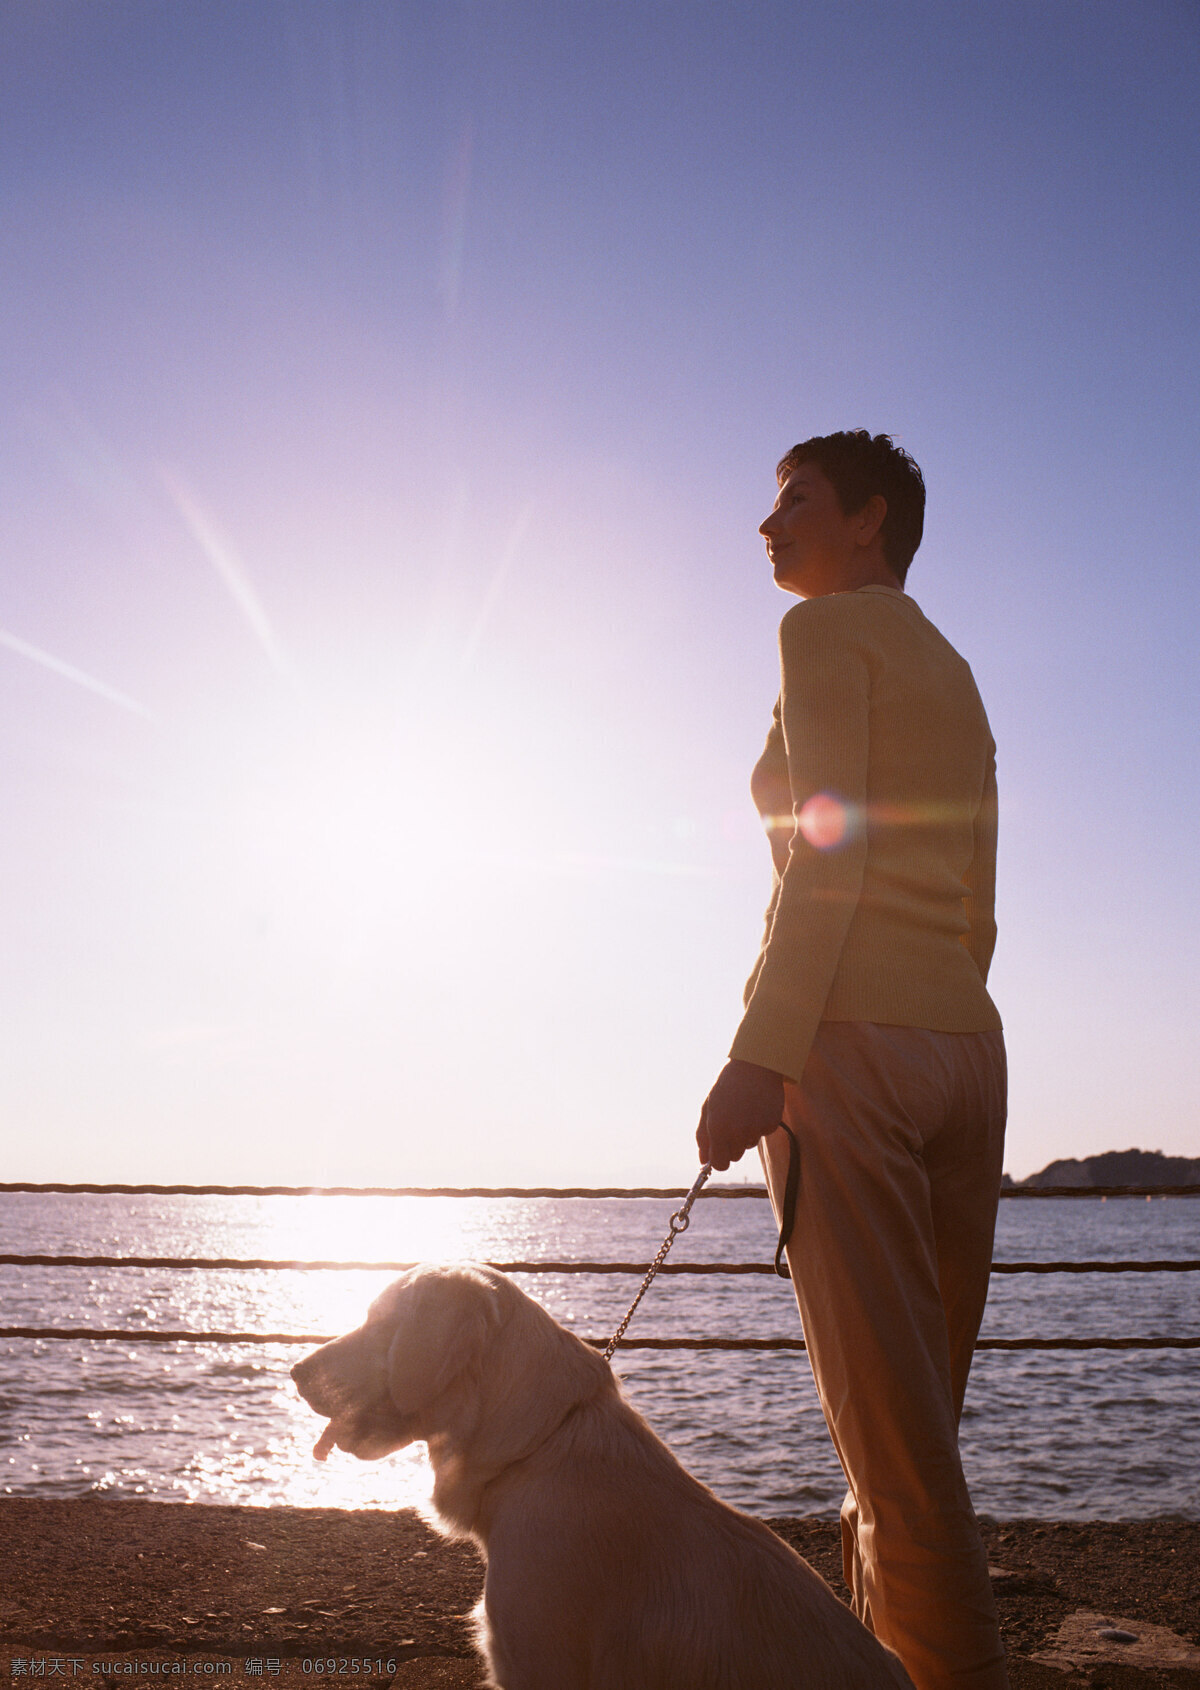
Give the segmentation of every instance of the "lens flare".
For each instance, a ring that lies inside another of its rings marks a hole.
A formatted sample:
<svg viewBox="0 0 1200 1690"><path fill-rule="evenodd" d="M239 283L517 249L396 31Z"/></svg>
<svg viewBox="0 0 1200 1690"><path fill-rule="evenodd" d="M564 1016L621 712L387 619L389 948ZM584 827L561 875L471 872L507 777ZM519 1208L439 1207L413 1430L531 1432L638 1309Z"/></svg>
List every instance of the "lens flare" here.
<svg viewBox="0 0 1200 1690"><path fill-rule="evenodd" d="M199 504L177 473L160 465L160 476L171 498L200 549L212 564L272 666L283 676L290 677L290 667L261 602L230 542L218 530L210 514Z"/></svg>
<svg viewBox="0 0 1200 1690"><path fill-rule="evenodd" d="M4 630L0 630L0 646L5 648L126 710L153 721L152 713L131 697L73 665L35 646Z"/></svg>
<svg viewBox="0 0 1200 1690"><path fill-rule="evenodd" d="M818 793L809 798L799 811L796 824L804 839L817 850L826 851L839 847L846 842L852 830L853 814L851 805L829 793Z"/></svg>

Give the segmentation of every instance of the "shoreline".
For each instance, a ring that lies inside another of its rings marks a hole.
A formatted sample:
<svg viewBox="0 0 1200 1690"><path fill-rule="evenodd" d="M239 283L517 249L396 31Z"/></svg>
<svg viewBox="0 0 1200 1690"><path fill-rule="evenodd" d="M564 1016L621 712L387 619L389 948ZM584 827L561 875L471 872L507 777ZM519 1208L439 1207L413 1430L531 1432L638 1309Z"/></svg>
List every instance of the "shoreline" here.
<svg viewBox="0 0 1200 1690"><path fill-rule="evenodd" d="M472 1545L444 1540L411 1511L179 1504L134 1499L0 1499L0 1674L81 1677L110 1684L182 1675L284 1680L370 1677L399 1685L475 1689L485 1683L473 1645L470 1613L482 1590L482 1565ZM1168 1520L1112 1522L982 1521L1014 1690L1039 1690L1068 1681L1119 1686L1174 1685L1200 1688L1200 1522ZM844 1596L836 1518L795 1518L769 1521ZM1104 1620L1137 1634L1137 1645L1096 1641Z"/></svg>

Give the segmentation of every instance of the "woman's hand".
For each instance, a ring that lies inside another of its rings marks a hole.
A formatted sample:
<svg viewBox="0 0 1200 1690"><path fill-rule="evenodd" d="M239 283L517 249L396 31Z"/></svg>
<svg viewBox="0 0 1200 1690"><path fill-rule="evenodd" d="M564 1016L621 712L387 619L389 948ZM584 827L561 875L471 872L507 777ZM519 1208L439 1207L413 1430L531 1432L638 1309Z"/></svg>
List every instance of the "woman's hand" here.
<svg viewBox="0 0 1200 1690"><path fill-rule="evenodd" d="M778 1073L752 1063L730 1058L718 1077L703 1106L696 1136L701 1163L711 1163L714 1169L724 1171L764 1136L776 1130L782 1121L784 1104L784 1080Z"/></svg>

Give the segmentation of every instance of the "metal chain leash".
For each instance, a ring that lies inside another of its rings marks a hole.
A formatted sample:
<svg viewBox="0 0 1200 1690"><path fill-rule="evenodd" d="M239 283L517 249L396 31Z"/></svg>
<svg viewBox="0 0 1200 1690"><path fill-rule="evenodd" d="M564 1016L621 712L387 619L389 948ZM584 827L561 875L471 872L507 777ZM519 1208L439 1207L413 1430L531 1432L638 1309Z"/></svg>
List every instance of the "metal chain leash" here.
<svg viewBox="0 0 1200 1690"><path fill-rule="evenodd" d="M610 1339L603 1353L604 1361L610 1362L615 1351L642 1299L658 1272L677 1237L687 1229L690 1223L689 1211L712 1171L712 1164L706 1163L701 1169L679 1210L670 1216L668 1233L654 1258L632 1303Z"/></svg>

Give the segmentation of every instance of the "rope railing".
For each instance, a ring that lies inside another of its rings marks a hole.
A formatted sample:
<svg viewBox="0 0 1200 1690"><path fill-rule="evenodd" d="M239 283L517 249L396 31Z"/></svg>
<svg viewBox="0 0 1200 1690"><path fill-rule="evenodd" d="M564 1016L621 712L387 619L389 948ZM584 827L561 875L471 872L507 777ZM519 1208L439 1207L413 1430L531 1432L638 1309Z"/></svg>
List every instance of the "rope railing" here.
<svg viewBox="0 0 1200 1690"><path fill-rule="evenodd" d="M325 1187L132 1184L128 1183L2 1182L0 1193L160 1196L282 1196L678 1199L687 1196L687 1188L349 1187ZM413 1262L206 1257L115 1256L36 1253L0 1253L0 1266L224 1271L407 1271ZM154 1343L319 1344L329 1341L330 1334L22 1326L0 1327L0 1338ZM1200 1349L1200 1337L1062 1337L1050 1338L980 1338L977 1350L1159 1351ZM992 1261L992 1274L1100 1273L1188 1273L1200 1271L1200 1259L1179 1259L1100 1261ZM1200 1196L1200 1184L1167 1186L1003 1187L1003 1198L1139 1198ZM623 1349L661 1350L804 1351L804 1340L793 1338L622 1338ZM645 1274L647 1263L540 1260L497 1261L487 1264L510 1274ZM709 1275L774 1275L771 1263L679 1262L662 1265L662 1274ZM725 1184L700 1191L700 1198L767 1198L766 1186ZM585 1338L589 1346L604 1349L607 1339Z"/></svg>
<svg viewBox="0 0 1200 1690"><path fill-rule="evenodd" d="M26 1338L52 1340L104 1340L160 1344L185 1342L254 1345L325 1344L338 1334L244 1332L99 1328L27 1327L0 1327L0 1338ZM996 1338L976 1340L975 1350L1200 1350L1200 1336L1179 1338L1147 1338L1125 1336L1092 1338ZM805 1341L793 1338L735 1338L714 1336L697 1338L648 1337L620 1340L620 1349L669 1350L805 1351ZM585 1337L581 1340L592 1348L603 1349L609 1341L605 1338Z"/></svg>
<svg viewBox="0 0 1200 1690"><path fill-rule="evenodd" d="M245 1271L407 1271L421 1264L415 1261L346 1260L334 1259L295 1260L256 1258L204 1258L0 1253L0 1266L33 1266L59 1268L87 1267ZM1200 1259L1172 1258L1158 1260L992 1261L991 1274L1173 1272L1200 1272ZM645 1275L650 1263L538 1259L534 1260L495 1260L483 1264L505 1273L538 1274ZM717 1262L666 1263L656 1271L665 1275L777 1275L773 1263Z"/></svg>
<svg viewBox="0 0 1200 1690"><path fill-rule="evenodd" d="M672 1199L686 1197L689 1188L634 1187L630 1188L540 1187L397 1187L216 1185L34 1182L0 1182L0 1193L186 1196L397 1197L626 1199L631 1198ZM706 1197L761 1198L767 1195L765 1186L746 1184L711 1187L699 1195Z"/></svg>
<svg viewBox="0 0 1200 1690"><path fill-rule="evenodd" d="M0 1193L184 1196L287 1196L496 1198L675 1199L686 1197L690 1188L620 1187L386 1187L250 1185L27 1182L0 1182ZM1072 1186L1004 1186L1000 1192L1001 1199L1080 1198L1085 1199L1179 1197L1200 1197L1200 1183L1153 1186L1130 1185ZM698 1194L698 1200L751 1198L764 1200L768 1194L764 1184L710 1184Z"/></svg>

